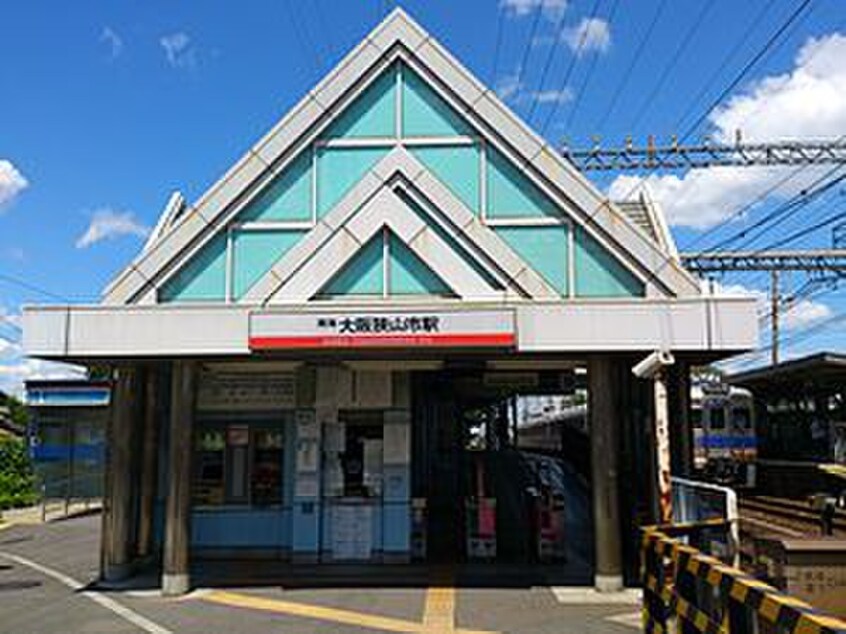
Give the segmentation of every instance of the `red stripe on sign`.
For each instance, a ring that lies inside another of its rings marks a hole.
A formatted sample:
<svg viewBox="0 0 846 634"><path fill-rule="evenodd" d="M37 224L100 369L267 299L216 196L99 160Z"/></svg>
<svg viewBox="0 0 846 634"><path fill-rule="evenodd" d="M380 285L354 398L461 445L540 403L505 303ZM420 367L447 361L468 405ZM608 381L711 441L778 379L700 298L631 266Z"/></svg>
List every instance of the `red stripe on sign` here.
<svg viewBox="0 0 846 634"><path fill-rule="evenodd" d="M405 347L409 346L428 347L507 347L514 346L516 341L513 333L491 333L455 334L436 333L432 334L400 335L374 335L292 336L267 336L249 337L249 349L289 349L322 348L383 347Z"/></svg>

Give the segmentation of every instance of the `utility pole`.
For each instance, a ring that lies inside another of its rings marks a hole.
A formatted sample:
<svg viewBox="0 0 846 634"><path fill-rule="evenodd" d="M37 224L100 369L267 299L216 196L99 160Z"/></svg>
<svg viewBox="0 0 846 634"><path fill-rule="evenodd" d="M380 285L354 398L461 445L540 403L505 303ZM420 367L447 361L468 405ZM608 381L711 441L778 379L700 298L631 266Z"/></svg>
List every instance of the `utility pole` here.
<svg viewBox="0 0 846 634"><path fill-rule="evenodd" d="M779 308L780 304L779 281L779 269L771 269L771 335L772 339L771 348L771 357L772 365L778 364L779 360Z"/></svg>
<svg viewBox="0 0 846 634"><path fill-rule="evenodd" d="M762 271L770 273L770 297L771 303L769 313L772 327L771 331L771 360L774 365L779 362L779 344L781 308L785 303L780 292L780 273L790 271L803 273L807 279L802 291L824 285L835 286L846 279L846 248L830 249L797 250L781 251L748 251L701 253L684 253L680 255L681 262L688 270L699 275L718 275L730 272L747 271ZM801 292L789 296L795 298L801 296Z"/></svg>

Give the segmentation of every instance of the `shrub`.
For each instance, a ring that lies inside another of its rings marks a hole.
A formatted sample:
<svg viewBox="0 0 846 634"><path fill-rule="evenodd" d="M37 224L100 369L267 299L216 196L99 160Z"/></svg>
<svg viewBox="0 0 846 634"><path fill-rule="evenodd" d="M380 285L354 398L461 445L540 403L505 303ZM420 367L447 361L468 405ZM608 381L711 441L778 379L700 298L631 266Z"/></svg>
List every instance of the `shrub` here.
<svg viewBox="0 0 846 634"><path fill-rule="evenodd" d="M33 505L37 500L35 478L27 448L24 440L12 437L0 437L0 510Z"/></svg>

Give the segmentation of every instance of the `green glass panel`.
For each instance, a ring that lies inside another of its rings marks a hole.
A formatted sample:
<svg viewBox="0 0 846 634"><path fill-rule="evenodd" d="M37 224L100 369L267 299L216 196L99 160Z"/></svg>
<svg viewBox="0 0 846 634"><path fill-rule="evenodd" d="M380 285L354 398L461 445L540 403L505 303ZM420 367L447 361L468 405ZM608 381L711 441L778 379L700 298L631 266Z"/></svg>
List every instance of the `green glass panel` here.
<svg viewBox="0 0 846 634"><path fill-rule="evenodd" d="M234 299L239 299L270 269L272 265L293 247L306 232L302 231L281 230L271 231L239 231L234 233L233 238L232 282Z"/></svg>
<svg viewBox="0 0 846 634"><path fill-rule="evenodd" d="M282 173L276 176L267 188L262 192L238 214L237 222L256 221L294 221L311 219L311 152L304 152L301 156L297 157Z"/></svg>
<svg viewBox="0 0 846 634"><path fill-rule="evenodd" d="M341 113L321 136L329 138L350 137L354 138L371 137L394 137L396 133L395 126L395 117L396 67L391 67L385 71L346 108Z"/></svg>
<svg viewBox="0 0 846 634"><path fill-rule="evenodd" d="M466 121L431 88L427 84L423 79L407 67L402 67L403 82L402 99L402 130L403 136L411 137L430 136L464 136L473 134L473 130Z"/></svg>
<svg viewBox="0 0 846 634"><path fill-rule="evenodd" d="M411 147L411 153L468 206L468 208L478 215L479 205L479 148L475 146L435 146Z"/></svg>
<svg viewBox="0 0 846 634"><path fill-rule="evenodd" d="M586 233L583 229L578 228L575 235L575 292L577 296L586 297L641 297L645 295L645 289L643 283L627 269L615 256L610 253L598 242Z"/></svg>
<svg viewBox="0 0 846 634"><path fill-rule="evenodd" d="M358 181L382 158L388 153L389 148L382 148L360 147L355 148L345 147L326 147L320 149L318 153L318 180L317 184L318 196L318 217L324 217Z"/></svg>
<svg viewBox="0 0 846 634"><path fill-rule="evenodd" d="M454 294L444 281L421 259L414 252L395 236L391 234L389 243L390 261L390 270L389 275L391 295L411 295L416 294L445 295Z"/></svg>
<svg viewBox="0 0 846 634"><path fill-rule="evenodd" d="M201 301L225 301L226 239L225 233L213 238L205 245L172 277L159 289L159 301L164 302Z"/></svg>
<svg viewBox="0 0 846 634"><path fill-rule="evenodd" d="M382 295L384 286L383 273L383 237L380 231L350 259L339 272L335 274L318 294L318 296L368 295Z"/></svg>
<svg viewBox="0 0 846 634"><path fill-rule="evenodd" d="M555 217L561 217L557 206L512 163L495 149L487 147L487 217L494 218Z"/></svg>
<svg viewBox="0 0 846 634"><path fill-rule="evenodd" d="M556 225L539 227L496 227L495 232L530 266L563 296L569 293L568 274L569 255L568 250L568 237L569 229L567 225Z"/></svg>

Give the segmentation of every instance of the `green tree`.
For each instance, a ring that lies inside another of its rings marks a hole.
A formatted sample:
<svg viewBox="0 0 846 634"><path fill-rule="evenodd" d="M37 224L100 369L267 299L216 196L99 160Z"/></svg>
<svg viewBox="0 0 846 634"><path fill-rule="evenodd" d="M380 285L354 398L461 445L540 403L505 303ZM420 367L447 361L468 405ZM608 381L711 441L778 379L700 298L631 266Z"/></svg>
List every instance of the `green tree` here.
<svg viewBox="0 0 846 634"><path fill-rule="evenodd" d="M0 437L0 510L33 505L37 500L35 478L25 441L21 439L12 437Z"/></svg>

